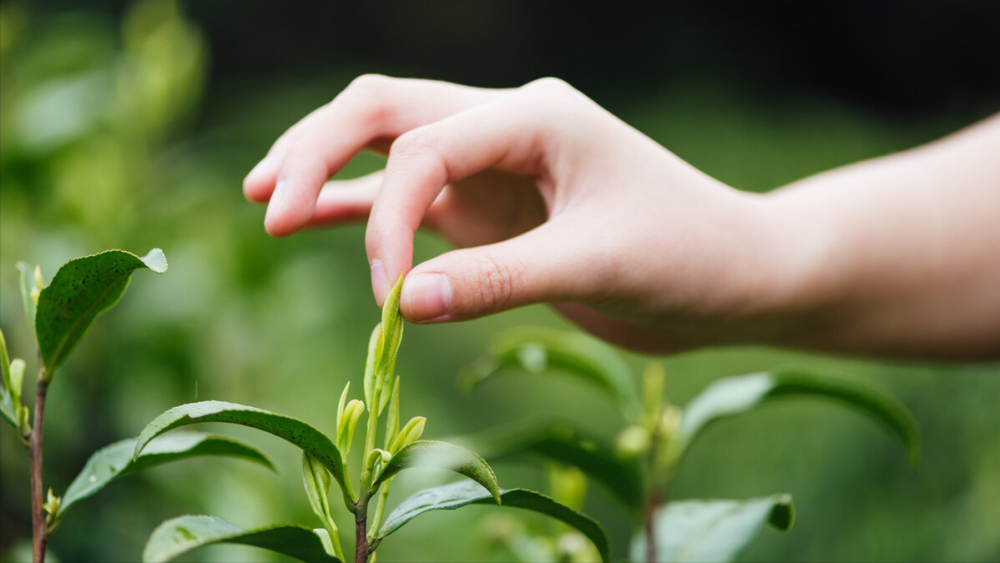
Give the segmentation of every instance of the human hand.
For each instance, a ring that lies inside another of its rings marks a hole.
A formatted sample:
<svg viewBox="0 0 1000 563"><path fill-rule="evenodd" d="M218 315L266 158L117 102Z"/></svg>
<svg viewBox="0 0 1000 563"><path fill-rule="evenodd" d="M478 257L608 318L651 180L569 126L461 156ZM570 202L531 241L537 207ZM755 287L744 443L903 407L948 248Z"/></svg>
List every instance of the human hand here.
<svg viewBox="0 0 1000 563"><path fill-rule="evenodd" d="M795 262L781 255L781 238L759 197L731 189L698 171L560 80L542 79L513 90L488 90L430 81L361 76L333 100L288 129L244 181L244 195L253 202L269 202L264 226L272 236L286 236L308 225L336 225L368 220L366 244L376 300L381 304L392 282L406 272L400 311L411 323L465 320L532 303L549 302L569 318L604 339L641 351L662 352L718 342L766 340L795 277L781 267ZM389 153L384 171L359 179L324 183L365 147ZM460 248L411 268L413 235L420 225L432 228Z"/></svg>

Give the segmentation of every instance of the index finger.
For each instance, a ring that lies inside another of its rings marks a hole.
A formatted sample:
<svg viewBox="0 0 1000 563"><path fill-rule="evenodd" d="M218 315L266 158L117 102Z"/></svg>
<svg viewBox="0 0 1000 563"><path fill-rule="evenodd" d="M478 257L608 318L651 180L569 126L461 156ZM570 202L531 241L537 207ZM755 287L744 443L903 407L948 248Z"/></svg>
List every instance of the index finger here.
<svg viewBox="0 0 1000 563"><path fill-rule="evenodd" d="M386 166L382 184L374 200L366 234L366 246L372 271L373 290L380 305L388 291L390 281L411 268L413 237L427 210L445 186L487 169L496 168L526 175L540 175L544 173L542 160L547 134L544 117L545 107L522 103L517 97L473 108L434 123L413 130L399 137L393 145Z"/></svg>
<svg viewBox="0 0 1000 563"><path fill-rule="evenodd" d="M365 75L357 79L331 102L312 113L279 138L268 155L244 181L244 191L249 200L261 201L270 200L265 226L271 235L283 236L296 231L306 224L312 215L323 183L351 160L360 151L378 140L393 139L411 129L440 119L493 99L498 91L475 88L436 81L392 78L375 75Z"/></svg>

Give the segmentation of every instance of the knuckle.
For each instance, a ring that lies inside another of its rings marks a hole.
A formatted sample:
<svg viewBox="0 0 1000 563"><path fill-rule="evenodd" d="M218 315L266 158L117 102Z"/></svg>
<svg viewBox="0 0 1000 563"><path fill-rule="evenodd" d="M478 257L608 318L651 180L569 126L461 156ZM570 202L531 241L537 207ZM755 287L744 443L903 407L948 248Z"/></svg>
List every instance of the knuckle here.
<svg viewBox="0 0 1000 563"><path fill-rule="evenodd" d="M526 90L544 94L564 96L576 92L573 87L563 80L555 77L545 77L535 80L524 85L522 88Z"/></svg>
<svg viewBox="0 0 1000 563"><path fill-rule="evenodd" d="M352 109L352 113L366 123L380 123L388 118L390 109L386 101L387 96L384 94L389 88L388 84L393 80L389 77L377 74L365 74L355 78L344 91L343 95ZM331 104L338 102L336 97Z"/></svg>
<svg viewBox="0 0 1000 563"><path fill-rule="evenodd" d="M378 91L391 79L383 75L370 73L361 75L352 80L347 89L353 91L358 91L370 93Z"/></svg>
<svg viewBox="0 0 1000 563"><path fill-rule="evenodd" d="M585 96L560 78L546 77L528 83L521 87L518 102L526 111L543 116L548 116L564 114L580 107L580 103Z"/></svg>
<svg viewBox="0 0 1000 563"><path fill-rule="evenodd" d="M478 263L477 298L483 310L492 311L503 310L509 308L513 301L516 289L523 284L524 271L517 261L502 260L487 256Z"/></svg>
<svg viewBox="0 0 1000 563"><path fill-rule="evenodd" d="M434 152L434 142L433 137L425 128L417 128L409 131L399 136L392 144L390 151L390 156L412 156Z"/></svg>

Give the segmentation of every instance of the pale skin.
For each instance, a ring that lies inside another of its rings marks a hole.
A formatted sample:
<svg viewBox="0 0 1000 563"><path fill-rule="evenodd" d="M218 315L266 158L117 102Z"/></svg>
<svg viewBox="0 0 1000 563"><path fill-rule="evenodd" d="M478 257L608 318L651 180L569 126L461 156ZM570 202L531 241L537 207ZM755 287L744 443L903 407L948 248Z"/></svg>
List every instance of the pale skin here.
<svg viewBox="0 0 1000 563"><path fill-rule="evenodd" d="M605 340L646 353L665 353L718 344L761 344L875 356L967 360L1000 359L1000 114L926 146L825 172L762 195L743 193L705 175L560 80L546 78L515 89L487 90L434 81L361 76L335 98L286 131L243 182L248 200L268 204L264 227L273 236L286 236L308 226L333 226L367 221L366 244L375 298L379 305L400 273L405 274L400 311L412 323L433 323L466 320L533 303L550 303L570 320ZM355 180L326 181L364 148L389 153L384 171ZM440 233L458 248L412 267L413 234L420 225Z"/></svg>

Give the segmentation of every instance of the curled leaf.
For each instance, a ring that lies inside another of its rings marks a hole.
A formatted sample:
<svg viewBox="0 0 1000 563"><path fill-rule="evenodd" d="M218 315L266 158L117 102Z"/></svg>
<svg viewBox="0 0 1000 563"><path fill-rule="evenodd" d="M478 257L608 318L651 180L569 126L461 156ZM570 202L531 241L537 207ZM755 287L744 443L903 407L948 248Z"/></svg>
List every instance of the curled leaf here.
<svg viewBox="0 0 1000 563"><path fill-rule="evenodd" d="M340 428L346 404L346 402L350 386L350 381L348 381L345 386L343 390L338 403L338 407L336 420L338 429Z"/></svg>
<svg viewBox="0 0 1000 563"><path fill-rule="evenodd" d="M426 421L426 417L414 417L399 431L389 450L391 453L395 453L417 440L422 435Z"/></svg>
<svg viewBox="0 0 1000 563"><path fill-rule="evenodd" d="M337 438L337 444L344 457L349 453L358 421L365 408L363 402L355 399L350 401L345 408L343 416L339 422Z"/></svg>
<svg viewBox="0 0 1000 563"><path fill-rule="evenodd" d="M444 442L432 441L416 441L403 448L392 456L371 488L376 490L379 485L404 469L416 467L429 467L450 470L462 474L483 486L491 494L498 504L500 503L499 488L495 474L489 464L477 454L465 448Z"/></svg>
<svg viewBox="0 0 1000 563"><path fill-rule="evenodd" d="M903 445L909 454L910 462L915 464L919 457L919 438L916 424L904 406L891 396L870 385L845 379L820 376L796 371L760 373L717 380L687 404L672 446L678 457L702 429L716 420L746 412L772 399L800 396L812 396L833 400L854 408L874 418L892 433Z"/></svg>
<svg viewBox="0 0 1000 563"><path fill-rule="evenodd" d="M594 338L575 332L539 327L522 327L499 334L491 344L488 357L480 360L464 372L461 378L464 386L473 389L487 379L507 368L521 369L533 374L563 373L576 377L601 390L619 406L626 418L632 420L637 417L640 407L629 368L615 350Z"/></svg>
<svg viewBox="0 0 1000 563"><path fill-rule="evenodd" d="M161 249L153 249L143 259L131 253L119 250L111 250L69 261L60 268L50 284L40 291L35 318L35 331L42 361L49 376L67 357L99 315L116 304L127 288L131 274L137 269L148 268L158 273L165 272L167 265Z"/></svg>

